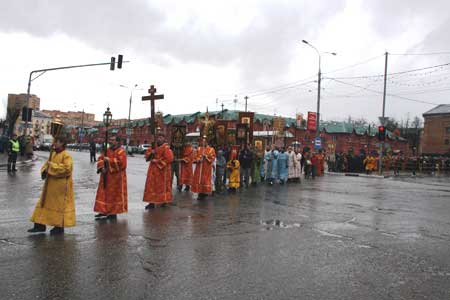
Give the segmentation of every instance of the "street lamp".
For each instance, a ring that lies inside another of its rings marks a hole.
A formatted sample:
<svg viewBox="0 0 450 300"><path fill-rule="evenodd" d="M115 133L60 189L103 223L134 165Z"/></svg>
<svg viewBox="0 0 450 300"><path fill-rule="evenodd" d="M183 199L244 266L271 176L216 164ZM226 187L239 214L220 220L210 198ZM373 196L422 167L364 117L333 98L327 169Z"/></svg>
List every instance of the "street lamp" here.
<svg viewBox="0 0 450 300"><path fill-rule="evenodd" d="M120 87L130 89L131 92L130 93L129 106L128 125L126 131L127 135L126 150L127 155L128 153L128 149L130 140L131 132L131 124L130 119L131 111L131 107L133 92L136 88L138 85L139 84L135 84L133 88L130 88L124 85L120 85Z"/></svg>
<svg viewBox="0 0 450 300"><path fill-rule="evenodd" d="M302 40L302 42L306 44L315 50L317 54L319 59L318 62L319 66L318 67L318 82L317 103L316 124L316 137L320 137L320 131L319 127L320 123L320 103L321 83L321 56L324 54L330 54L335 56L338 54L334 52L319 52L318 49L311 44L307 41L306 40Z"/></svg>

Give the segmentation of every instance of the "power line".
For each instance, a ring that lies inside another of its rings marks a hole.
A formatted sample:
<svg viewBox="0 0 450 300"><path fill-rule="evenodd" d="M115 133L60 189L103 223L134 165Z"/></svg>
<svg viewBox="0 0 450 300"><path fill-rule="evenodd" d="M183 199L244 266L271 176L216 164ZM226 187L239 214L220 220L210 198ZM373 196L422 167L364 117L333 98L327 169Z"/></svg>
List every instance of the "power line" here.
<svg viewBox="0 0 450 300"><path fill-rule="evenodd" d="M409 73L426 70L429 69L441 67L450 65L450 63L446 63L444 64L443 64L432 66L415 69L414 69L403 71L391 73L386 74L389 76L403 74ZM359 79L363 78L363 79L367 78L382 77L385 75L383 74L379 74L377 75L372 75L360 76L340 77L335 77L335 79Z"/></svg>
<svg viewBox="0 0 450 300"><path fill-rule="evenodd" d="M337 69L328 72L324 72L321 74L326 74L333 73L348 69L355 67L359 65L365 64L373 60L377 59L381 57L384 57L384 54L383 54L365 60L348 66Z"/></svg>
<svg viewBox="0 0 450 300"><path fill-rule="evenodd" d="M414 99L409 98L393 94L389 93L386 93L386 95L387 95L410 101L416 102L433 105L439 105L436 103L434 103L420 100ZM378 91L366 88L356 85L341 81L334 78L327 78L329 79L337 82L343 84L355 87L369 91L380 94L383 94L383 92Z"/></svg>
<svg viewBox="0 0 450 300"><path fill-rule="evenodd" d="M305 82L298 84L277 89L259 93L255 94L251 94L250 98L251 97L257 97L263 95L275 93L285 90L294 88L306 85L312 83L316 82L314 81L307 81L309 82Z"/></svg>
<svg viewBox="0 0 450 300"><path fill-rule="evenodd" d="M397 54L393 53L389 53L389 55L404 56L420 56L437 55L450 55L450 51L446 51L444 52L439 52L421 53L403 53Z"/></svg>

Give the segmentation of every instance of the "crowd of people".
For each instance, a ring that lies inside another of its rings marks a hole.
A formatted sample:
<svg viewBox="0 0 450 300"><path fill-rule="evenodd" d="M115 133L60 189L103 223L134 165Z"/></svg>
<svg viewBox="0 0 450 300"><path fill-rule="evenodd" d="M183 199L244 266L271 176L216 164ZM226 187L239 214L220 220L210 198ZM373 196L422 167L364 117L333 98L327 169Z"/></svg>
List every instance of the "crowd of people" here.
<svg viewBox="0 0 450 300"><path fill-rule="evenodd" d="M382 158L382 168L383 172L393 172L394 175L399 175L401 171L414 174L419 173L431 174L446 173L450 173L450 157L446 156L430 156L426 155L414 156L407 156L400 152L398 153L394 153L389 151L384 154ZM378 171L380 159L378 153L371 153L367 155L362 151L357 155L352 152L354 151L350 151L346 154L341 152L336 154L332 153L326 155L326 161L328 166L328 170L332 172L367 173L369 174Z"/></svg>
<svg viewBox="0 0 450 300"><path fill-rule="evenodd" d="M173 204L173 183L176 182L177 190L196 193L198 201L216 193L235 192L239 189L246 188L265 182L270 185L277 184L283 185L289 182L301 183L302 173L306 179L322 175L324 171L324 155L320 152L315 153L306 147L302 153L297 148L269 147L263 149L249 145L226 147L215 149L202 138L198 147L186 144L176 157L170 146L166 143L164 134L158 133L155 145L147 150L144 156L149 165L142 201L146 203L145 209L149 210ZM57 136L48 159L41 168L42 177L45 181L41 196L35 207L31 220L35 225L27 231L31 233L45 232L48 225L52 227L50 234L63 234L65 227L75 226L76 220L72 175L73 165L72 157L66 149L67 141L66 136ZM91 156L91 161L96 162L99 181L94 204L95 219L116 219L117 215L128 212L127 167L127 156L118 136L114 136L109 139L108 149L97 158Z"/></svg>

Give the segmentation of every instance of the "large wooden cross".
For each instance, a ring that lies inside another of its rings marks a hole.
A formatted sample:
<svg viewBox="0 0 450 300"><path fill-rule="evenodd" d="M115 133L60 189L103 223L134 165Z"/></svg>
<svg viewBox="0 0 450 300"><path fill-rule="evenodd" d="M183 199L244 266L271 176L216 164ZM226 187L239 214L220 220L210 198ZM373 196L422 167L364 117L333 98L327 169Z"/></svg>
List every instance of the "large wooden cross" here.
<svg viewBox="0 0 450 300"><path fill-rule="evenodd" d="M163 94L157 95L155 95L156 91L157 91L153 84L152 86L151 84L149 91L148 89L149 96L144 96L142 97L142 101L150 101L151 107L151 131L152 137L155 141L156 132L156 128L155 111L155 102L153 101L157 100L164 99L164 95Z"/></svg>

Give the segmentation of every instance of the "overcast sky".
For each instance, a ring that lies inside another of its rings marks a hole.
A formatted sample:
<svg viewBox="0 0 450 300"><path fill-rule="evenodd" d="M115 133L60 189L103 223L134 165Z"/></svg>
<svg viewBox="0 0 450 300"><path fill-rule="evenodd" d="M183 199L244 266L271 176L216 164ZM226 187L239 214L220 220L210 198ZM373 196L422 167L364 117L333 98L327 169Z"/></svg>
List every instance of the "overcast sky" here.
<svg viewBox="0 0 450 300"><path fill-rule="evenodd" d="M80 64L108 62L111 56L123 54L128 63L120 70L110 71L108 66L48 72L31 83L31 92L41 97L41 109L82 110L95 113L98 121L109 104L114 118L127 118L130 91L119 85L141 87L133 93L132 118L148 117L150 113L149 103L142 103L141 98L153 83L166 99L157 102L157 109L167 115L219 109L222 102L227 109L244 109L244 96L249 96L248 107L250 111L294 117L296 112L316 111L318 56L314 49L301 42L304 38L322 53L322 84L321 113L324 120L342 120L350 116L375 121L382 111L383 76L384 66L384 53L389 51L388 73L397 73L417 69L421 70L388 76L386 106L386 115L398 119L417 116L441 103L450 103L450 58L450 14L450 0L382 0L372 1L230 0L225 1L183 0L95 0L13 0L0 2L0 98L5 105L8 93L26 93L29 72L37 69ZM324 52L337 52L335 57Z"/></svg>

